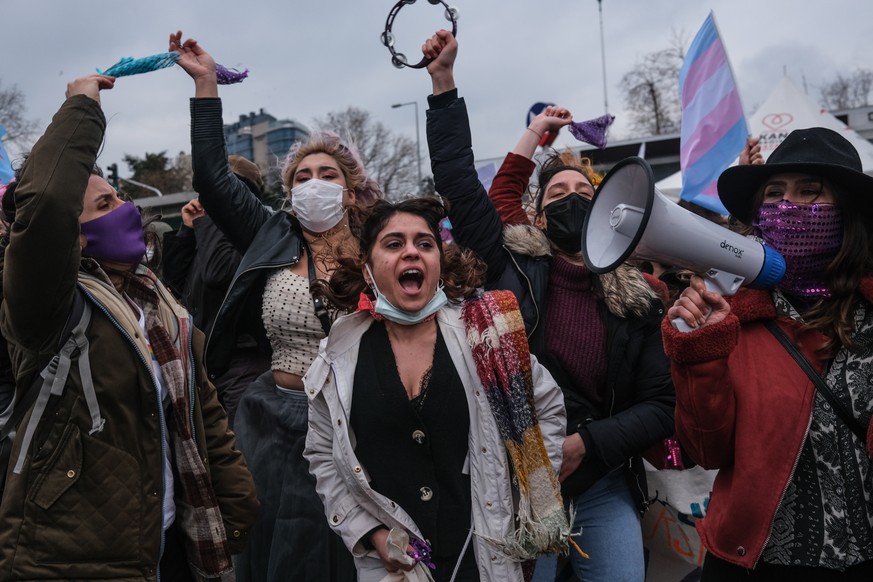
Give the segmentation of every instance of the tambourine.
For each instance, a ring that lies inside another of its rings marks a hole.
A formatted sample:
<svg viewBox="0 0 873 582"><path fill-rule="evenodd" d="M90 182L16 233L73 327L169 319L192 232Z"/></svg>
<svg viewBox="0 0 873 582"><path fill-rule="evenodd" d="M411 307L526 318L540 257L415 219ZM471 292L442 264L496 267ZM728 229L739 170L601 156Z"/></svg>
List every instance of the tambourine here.
<svg viewBox="0 0 873 582"><path fill-rule="evenodd" d="M424 57L416 64L409 64L406 57L403 53L396 52L394 48L394 38L392 30L393 23L396 16L404 5L414 4L417 0L399 0L390 11L386 21L385 30L381 36L381 42L390 50L392 63L396 68L410 67L408 68L418 69L426 67L432 60ZM445 18L452 23L452 32L453 36L457 36L457 21L459 17L459 12L457 8L449 6L444 0L426 0L431 4L435 5L442 4L445 8Z"/></svg>

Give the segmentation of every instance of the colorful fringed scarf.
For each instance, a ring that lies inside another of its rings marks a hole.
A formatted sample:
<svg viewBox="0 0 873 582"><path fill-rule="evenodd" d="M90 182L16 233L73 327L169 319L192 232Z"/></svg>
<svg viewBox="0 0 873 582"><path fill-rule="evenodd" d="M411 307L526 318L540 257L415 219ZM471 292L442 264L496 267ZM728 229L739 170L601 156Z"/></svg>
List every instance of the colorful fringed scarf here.
<svg viewBox="0 0 873 582"><path fill-rule="evenodd" d="M237 69L226 67L220 64L216 64L216 71L217 83L220 85L224 85L233 84L241 82L248 77L249 70L247 69L240 71Z"/></svg>
<svg viewBox="0 0 873 582"><path fill-rule="evenodd" d="M98 73L110 76L119 77L132 75L155 71L174 65L180 56L178 52L167 52L137 59L130 57L123 58L113 65L104 71L97 69Z"/></svg>
<svg viewBox="0 0 873 582"><path fill-rule="evenodd" d="M136 59L129 57L123 58L109 68L104 71L97 69L98 74L119 77L147 73L169 67L176 63L180 56L178 52L173 51ZM216 64L216 77L219 85L224 85L242 82L248 75L248 69L241 71Z"/></svg>
<svg viewBox="0 0 873 582"><path fill-rule="evenodd" d="M545 447L534 404L531 358L522 316L515 295L508 291L490 291L469 299L464 303L463 312L468 342L471 347L478 374L509 457L520 498L515 532L503 539L484 538L513 561L531 560L541 553L563 552L567 549L570 530L563 507L559 485Z"/></svg>

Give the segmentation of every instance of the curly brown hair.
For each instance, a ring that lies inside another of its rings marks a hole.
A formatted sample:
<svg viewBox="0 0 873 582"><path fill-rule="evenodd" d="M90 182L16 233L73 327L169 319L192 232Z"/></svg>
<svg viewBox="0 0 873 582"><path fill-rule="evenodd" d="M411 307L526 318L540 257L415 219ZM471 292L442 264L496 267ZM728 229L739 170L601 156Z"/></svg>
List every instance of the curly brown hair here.
<svg viewBox="0 0 873 582"><path fill-rule="evenodd" d="M334 249L335 268L329 281L319 280L313 283L313 290L321 295L338 309L349 311L356 308L361 293L366 293L371 299L375 298L363 275L364 265L369 261L371 252L379 234L394 215L404 213L420 217L424 220L439 245L441 260L441 276L444 286L444 291L450 300L460 300L484 284L486 266L472 251L454 244L444 245L440 235L440 223L447 215L444 203L435 197L408 198L395 204L382 199L365 208L351 208L350 212L357 214L356 221L360 220L361 227L357 237L350 237Z"/></svg>

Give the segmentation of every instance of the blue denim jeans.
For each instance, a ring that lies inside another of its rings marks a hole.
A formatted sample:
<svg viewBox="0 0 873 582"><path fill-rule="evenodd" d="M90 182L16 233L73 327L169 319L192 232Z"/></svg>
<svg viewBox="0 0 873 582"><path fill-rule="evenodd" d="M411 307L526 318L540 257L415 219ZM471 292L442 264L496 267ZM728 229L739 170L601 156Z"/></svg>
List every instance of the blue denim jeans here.
<svg viewBox="0 0 873 582"><path fill-rule="evenodd" d="M619 470L605 476L584 493L569 500L575 508L575 519L570 532L581 531L581 535L573 536L574 541L591 557L587 559L571 548L570 559L575 577L585 581L642 582L645 578L645 569L641 526L637 508L624 472Z"/></svg>
<svg viewBox="0 0 873 582"><path fill-rule="evenodd" d="M624 472L619 470L605 476L584 493L566 501L575 508L575 517L571 527L572 533L581 531L581 535L574 535L573 539L590 558L584 558L571 545L569 564L576 579L586 582L641 582L645 580L645 569L641 527L637 508ZM569 579L569 573L561 573L556 577L557 557L545 556L538 560L533 582L549 582Z"/></svg>

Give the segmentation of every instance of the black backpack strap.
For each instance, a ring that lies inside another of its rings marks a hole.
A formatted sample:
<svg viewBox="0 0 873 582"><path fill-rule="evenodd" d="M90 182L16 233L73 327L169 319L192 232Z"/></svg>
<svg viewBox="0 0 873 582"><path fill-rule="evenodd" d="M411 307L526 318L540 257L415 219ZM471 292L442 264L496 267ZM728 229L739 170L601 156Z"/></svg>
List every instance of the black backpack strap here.
<svg viewBox="0 0 873 582"><path fill-rule="evenodd" d="M767 320L763 322L765 326L779 341L813 382L819 392L828 402L835 412L860 440L862 443L866 442L866 431L860 421L853 416L851 412L836 396L821 376L817 373L808 360L789 339L773 320Z"/></svg>
<svg viewBox="0 0 873 582"><path fill-rule="evenodd" d="M320 321L323 330L326 336L328 335L332 325L327 308L322 297L316 294L312 294L314 308L316 315ZM308 273L310 285L315 281L317 277L316 270L312 255L308 246L304 244L306 250L308 262Z"/></svg>
<svg viewBox="0 0 873 582"><path fill-rule="evenodd" d="M4 440L18 425L37 400L43 380L42 370L19 399L15 400L10 404L11 412L0 430L0 441ZM70 337L74 329L80 322L85 312L85 298L84 293L77 284L75 291L71 310L59 339L57 350L60 351Z"/></svg>

